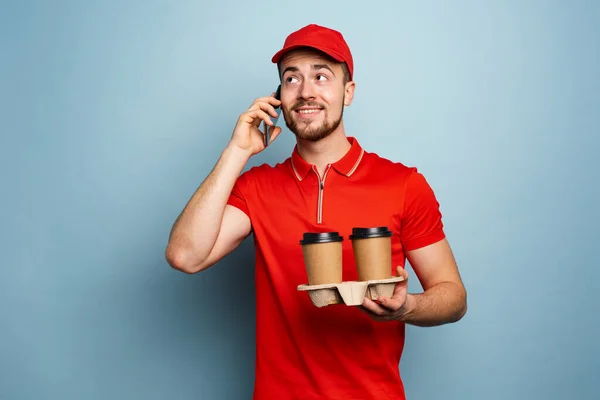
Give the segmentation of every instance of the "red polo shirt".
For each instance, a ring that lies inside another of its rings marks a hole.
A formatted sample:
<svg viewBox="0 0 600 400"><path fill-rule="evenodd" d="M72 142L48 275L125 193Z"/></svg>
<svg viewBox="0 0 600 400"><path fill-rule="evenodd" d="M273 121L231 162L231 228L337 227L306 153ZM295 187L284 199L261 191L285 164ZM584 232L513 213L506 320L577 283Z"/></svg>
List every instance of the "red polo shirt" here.
<svg viewBox="0 0 600 400"><path fill-rule="evenodd" d="M399 364L404 344L405 325L399 322L377 322L355 307L336 305L318 308L312 304L307 293L297 291L298 285L308 283L300 242L304 232L337 231L343 236L343 277L345 281L357 279L350 235L353 227L387 226L393 232L392 245L393 275L397 265L405 266L405 251L429 245L444 238L441 215L435 195L423 176L415 169L363 150L356 139L348 138L351 148L342 159L328 166L321 178L316 169L301 158L296 147L290 158L274 166L263 165L252 168L238 178L228 203L245 212L251 220L256 251L256 354L254 400L315 399L405 399L404 388L399 373Z"/></svg>

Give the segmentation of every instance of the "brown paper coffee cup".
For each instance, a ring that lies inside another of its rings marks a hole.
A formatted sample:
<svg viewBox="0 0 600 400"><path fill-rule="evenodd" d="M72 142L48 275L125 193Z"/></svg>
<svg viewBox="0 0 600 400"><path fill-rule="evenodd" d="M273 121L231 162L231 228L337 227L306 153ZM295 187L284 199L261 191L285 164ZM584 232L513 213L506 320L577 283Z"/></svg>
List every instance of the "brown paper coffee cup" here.
<svg viewBox="0 0 600 400"><path fill-rule="evenodd" d="M354 228L350 237L352 241L353 251L355 259L358 277L359 281L377 280L392 278L391 241L392 232L386 227L377 227L375 228Z"/></svg>
<svg viewBox="0 0 600 400"><path fill-rule="evenodd" d="M337 232L315 233L304 233L303 238L300 242L302 246L307 276L309 285L316 285L338 283L342 283L342 244L343 238Z"/></svg>

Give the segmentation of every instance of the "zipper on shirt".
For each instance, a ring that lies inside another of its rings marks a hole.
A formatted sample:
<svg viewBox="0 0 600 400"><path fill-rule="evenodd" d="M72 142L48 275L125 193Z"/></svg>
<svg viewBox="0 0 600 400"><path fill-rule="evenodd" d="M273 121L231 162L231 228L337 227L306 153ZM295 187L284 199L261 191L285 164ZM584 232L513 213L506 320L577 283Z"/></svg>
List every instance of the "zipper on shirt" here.
<svg viewBox="0 0 600 400"><path fill-rule="evenodd" d="M323 206L324 186L326 177L330 167L329 163L326 168L322 180L318 172L314 166L313 167L314 172L317 174L319 187L318 203L317 218L317 223L321 225L323 218Z"/></svg>

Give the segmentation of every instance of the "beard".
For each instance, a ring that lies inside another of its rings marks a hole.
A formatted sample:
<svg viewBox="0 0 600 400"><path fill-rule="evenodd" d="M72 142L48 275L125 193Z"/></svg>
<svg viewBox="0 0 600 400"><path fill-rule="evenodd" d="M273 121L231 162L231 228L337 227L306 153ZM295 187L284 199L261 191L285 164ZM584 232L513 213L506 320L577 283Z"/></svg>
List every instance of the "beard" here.
<svg viewBox="0 0 600 400"><path fill-rule="evenodd" d="M343 103L338 118L331 121L328 120L328 115L323 106L314 102L299 102L292 107L291 111L283 110L283 114L286 125L288 128L297 138L315 142L327 137L338 128L342 119L344 108ZM313 106L322 108L324 111L324 121L319 125L315 127L309 126L304 126L303 128L299 128L292 115L296 111L292 111L303 106Z"/></svg>

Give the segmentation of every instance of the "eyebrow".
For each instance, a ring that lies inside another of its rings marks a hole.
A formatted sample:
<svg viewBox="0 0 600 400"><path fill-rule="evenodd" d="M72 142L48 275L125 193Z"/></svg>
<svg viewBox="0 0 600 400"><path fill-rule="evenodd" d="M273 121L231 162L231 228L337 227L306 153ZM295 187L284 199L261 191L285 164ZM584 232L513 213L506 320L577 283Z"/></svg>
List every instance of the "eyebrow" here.
<svg viewBox="0 0 600 400"><path fill-rule="evenodd" d="M325 69L329 70L335 77L335 74L331 68L326 64L313 64L312 67L313 70ZM288 71L293 72L299 72L299 68L291 66L290 67L286 67L282 73L283 77Z"/></svg>
<svg viewBox="0 0 600 400"><path fill-rule="evenodd" d="M331 68L326 64L315 64L312 66L313 70L325 69L329 70L335 77L335 74Z"/></svg>

